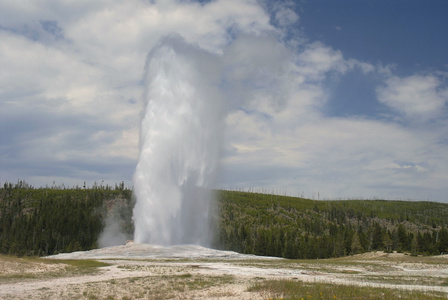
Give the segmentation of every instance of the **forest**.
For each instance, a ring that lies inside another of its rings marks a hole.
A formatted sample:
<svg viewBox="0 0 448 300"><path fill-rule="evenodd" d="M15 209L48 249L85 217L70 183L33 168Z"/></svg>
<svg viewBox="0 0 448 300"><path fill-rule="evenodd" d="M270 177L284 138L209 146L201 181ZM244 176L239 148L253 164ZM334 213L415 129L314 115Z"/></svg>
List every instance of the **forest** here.
<svg viewBox="0 0 448 300"><path fill-rule="evenodd" d="M132 191L124 187L123 182L113 187L94 184L93 188L81 187L66 188L62 186L39 188L34 188L22 180L15 184L5 183L0 190L0 253L6 254L43 256L66 252L85 250L90 250L98 247L98 238L104 227L107 216L113 211L113 207L118 206L123 207L123 215L132 208ZM132 227L131 220L129 216L125 223ZM127 228L123 225L124 231L133 232L133 228Z"/></svg>
<svg viewBox="0 0 448 300"><path fill-rule="evenodd" d="M412 255L436 255L448 252L448 207L447 203L379 200L313 200L301 198L236 191L217 190L217 208L212 212L216 230L213 248L236 251L242 253L289 258L311 259L337 257L378 250L389 252L395 251L408 253ZM122 231L132 238L133 229L132 218L133 199L131 190L122 183L112 186L95 183L92 187L70 187L58 186L35 188L23 181L15 183L5 183L0 188L0 253L24 256L43 256L66 252L94 249L98 247L98 239L104 227L108 216L115 213Z"/></svg>
<svg viewBox="0 0 448 300"><path fill-rule="evenodd" d="M244 253L291 258L308 259L338 257L372 251L380 250L388 252L396 251L409 253L413 255L435 255L448 252L448 204L431 202L390 201L380 200L347 200L327 201L243 192L219 191L219 220L220 224L216 247Z"/></svg>

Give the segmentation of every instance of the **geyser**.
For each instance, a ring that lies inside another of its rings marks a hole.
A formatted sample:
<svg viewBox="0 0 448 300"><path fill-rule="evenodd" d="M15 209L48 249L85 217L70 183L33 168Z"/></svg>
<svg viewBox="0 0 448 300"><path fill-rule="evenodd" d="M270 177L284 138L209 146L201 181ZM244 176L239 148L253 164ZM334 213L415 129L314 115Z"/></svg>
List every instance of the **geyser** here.
<svg viewBox="0 0 448 300"><path fill-rule="evenodd" d="M147 103L140 131L140 154L133 180L136 199L133 215L135 228L134 237L135 242L163 245L190 244L209 246L212 235L210 216L211 201L213 196L212 190L219 161L223 121L223 102L218 92L219 81L215 56L188 44L178 37L170 37L164 39L149 53L145 69L145 88L144 99Z"/></svg>

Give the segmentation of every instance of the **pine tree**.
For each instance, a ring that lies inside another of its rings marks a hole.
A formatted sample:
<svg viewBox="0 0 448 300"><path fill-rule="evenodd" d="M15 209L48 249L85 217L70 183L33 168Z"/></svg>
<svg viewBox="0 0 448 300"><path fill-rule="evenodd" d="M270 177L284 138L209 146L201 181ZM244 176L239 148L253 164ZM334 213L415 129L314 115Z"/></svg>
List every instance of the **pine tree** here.
<svg viewBox="0 0 448 300"><path fill-rule="evenodd" d="M443 254L448 252L448 231L446 228L442 228L439 232L438 243L438 250L440 254Z"/></svg>
<svg viewBox="0 0 448 300"><path fill-rule="evenodd" d="M356 231L353 235L352 239L351 248L351 254L357 254L361 252L362 250L362 248L359 237Z"/></svg>

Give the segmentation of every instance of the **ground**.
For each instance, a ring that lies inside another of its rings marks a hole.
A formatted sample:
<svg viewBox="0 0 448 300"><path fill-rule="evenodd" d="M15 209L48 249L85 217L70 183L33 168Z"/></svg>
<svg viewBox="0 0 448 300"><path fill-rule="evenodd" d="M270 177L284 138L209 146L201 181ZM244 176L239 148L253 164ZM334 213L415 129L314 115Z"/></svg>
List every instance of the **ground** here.
<svg viewBox="0 0 448 300"><path fill-rule="evenodd" d="M309 299L314 298L311 291L321 288L321 292L316 297L323 299L339 299L344 297L339 293L353 293L353 287L364 289L371 294L378 293L378 298L358 296L346 297L344 299L381 299L381 295L389 295L387 291L394 291L398 298L407 298L408 293L417 293L415 299L424 299L429 296L441 299L448 297L448 256L416 257L398 253L374 252L337 259L319 260L291 260L243 255L232 252L220 251L194 246L160 247L130 243L124 246L106 248L85 252L78 252L43 258L19 258L8 256L0 256L0 299L273 299L281 299L287 292L275 287L274 283L284 282L293 283L298 287L292 294L308 295ZM327 289L340 286L347 287L345 290ZM322 292L332 294L326 298ZM357 291L362 295L364 291Z"/></svg>

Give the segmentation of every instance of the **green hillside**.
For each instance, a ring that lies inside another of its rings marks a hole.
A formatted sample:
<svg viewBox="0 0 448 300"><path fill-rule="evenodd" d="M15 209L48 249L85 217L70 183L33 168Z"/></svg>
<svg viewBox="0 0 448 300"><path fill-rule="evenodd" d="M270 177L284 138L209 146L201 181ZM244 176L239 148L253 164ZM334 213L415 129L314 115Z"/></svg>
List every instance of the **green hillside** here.
<svg viewBox="0 0 448 300"><path fill-rule="evenodd" d="M324 201L281 196L231 191L217 191L218 199L214 219L217 225L214 244L216 248L260 255L277 256L289 258L319 258L336 257L375 250L408 252L414 254L437 254L448 252L448 203L366 200ZM72 187L33 188L21 180L17 184L5 183L0 189L0 253L22 255L49 255L57 253L92 249L98 247L98 238L105 225L106 218L113 212L118 212L118 219L121 229L131 237L133 230L131 215L133 202L132 191L122 184L111 186L95 185L91 187Z"/></svg>
<svg viewBox="0 0 448 300"><path fill-rule="evenodd" d="M17 184L5 183L0 190L0 253L6 254L29 255L49 255L61 252L68 252L93 249L97 247L98 238L105 224L106 217L112 210L113 206L119 205L126 210L131 209L132 190L124 188L123 184L114 187L106 186L94 186L90 188L75 187L68 189L63 187L43 188L34 188L21 180ZM124 227L125 231L133 231L130 218L128 218L127 223Z"/></svg>
<svg viewBox="0 0 448 300"><path fill-rule="evenodd" d="M335 257L375 250L409 252L415 254L437 254L448 251L448 204L443 203L375 200L345 200L331 201L313 200L291 197L241 192L219 191L219 212L220 228L217 246L245 253L292 258L322 258Z"/></svg>

